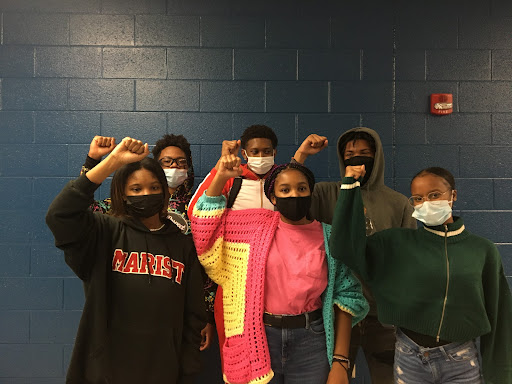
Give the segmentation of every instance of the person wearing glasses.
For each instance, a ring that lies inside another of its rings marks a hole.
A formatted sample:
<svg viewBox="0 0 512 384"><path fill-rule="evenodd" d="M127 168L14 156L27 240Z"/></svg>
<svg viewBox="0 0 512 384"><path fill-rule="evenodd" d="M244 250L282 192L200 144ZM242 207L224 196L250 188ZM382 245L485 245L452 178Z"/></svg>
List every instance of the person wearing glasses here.
<svg viewBox="0 0 512 384"><path fill-rule="evenodd" d="M412 216L424 224L417 229L394 228L378 232L367 238L360 183L366 172L365 165L347 166L334 216L330 246L333 257L341 261L362 276L375 293L379 321L397 326L397 339L395 347L394 376L397 384L444 383L491 384L512 384L512 296L505 275L500 255L495 244L466 230L463 219L452 215L452 207L458 196L453 175L443 168L433 167L422 170L412 178L410 203L414 209ZM481 362L475 344L475 338L480 338Z"/></svg>
<svg viewBox="0 0 512 384"><path fill-rule="evenodd" d="M167 218L173 222L185 235L191 234L190 221L187 214L188 205L191 199L194 180L194 171L189 141L182 135L167 134L158 140L152 150L153 158L158 161L165 173L169 194L169 202L167 210ZM108 155L116 146L115 137L95 136L91 142L88 154L80 174L86 173L100 163L103 156ZM208 324L202 331L203 338L200 349L207 350L213 341L215 331L213 309L217 285L205 275L205 281L204 285ZM111 208L111 197L101 200L95 200L91 207L93 211L105 213L109 212Z"/></svg>
<svg viewBox="0 0 512 384"><path fill-rule="evenodd" d="M154 159L157 160L162 167L166 176L170 197L168 211L168 218L176 224L181 229L184 234L190 234L190 222L187 215L188 204L192 196L192 191L194 180L194 172L190 148L190 145L183 135L177 135L167 134L157 141L152 151ZM102 157L110 153L116 147L115 138L111 137L95 136L91 142L88 155L80 173L86 173L100 162ZM109 211L111 206L111 199L108 198L100 201L95 201L91 208L95 211L99 211L105 213Z"/></svg>

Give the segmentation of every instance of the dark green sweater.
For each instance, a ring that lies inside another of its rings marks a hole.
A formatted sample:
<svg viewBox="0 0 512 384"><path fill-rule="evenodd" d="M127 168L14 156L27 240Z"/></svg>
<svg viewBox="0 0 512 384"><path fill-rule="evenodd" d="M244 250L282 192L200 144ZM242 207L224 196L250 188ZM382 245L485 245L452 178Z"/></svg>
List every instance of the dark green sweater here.
<svg viewBox="0 0 512 384"><path fill-rule="evenodd" d="M365 221L359 183L347 176L343 181L333 220L331 243L332 256L341 260L352 269L361 275L370 286L376 298L379 321L398 326L426 335L450 341L466 341L481 336L482 371L487 384L512 384L512 297L504 272L500 255L495 245L490 241L467 232L462 219L457 217L452 224L415 229L397 228L385 230L367 238L365 234Z"/></svg>

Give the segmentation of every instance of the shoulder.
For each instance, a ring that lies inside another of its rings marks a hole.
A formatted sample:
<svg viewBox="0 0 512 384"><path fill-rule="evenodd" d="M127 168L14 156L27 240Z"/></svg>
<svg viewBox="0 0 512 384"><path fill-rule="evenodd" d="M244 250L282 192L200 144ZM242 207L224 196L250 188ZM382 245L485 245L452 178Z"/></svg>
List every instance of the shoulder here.
<svg viewBox="0 0 512 384"><path fill-rule="evenodd" d="M467 246L476 251L485 251L488 253L496 255L499 257L499 252L497 247L495 243L488 239L472 233L466 230L468 236L467 238L468 242Z"/></svg>
<svg viewBox="0 0 512 384"><path fill-rule="evenodd" d="M401 193L392 189L385 185L383 185L379 190L378 192L384 194L384 197L389 201L398 202L405 205L405 204L409 205L408 201L408 197L407 197Z"/></svg>
<svg viewBox="0 0 512 384"><path fill-rule="evenodd" d="M328 196L332 195L337 197L338 194L341 187L341 182L319 182L315 184L312 195L314 199L315 196L320 197Z"/></svg>

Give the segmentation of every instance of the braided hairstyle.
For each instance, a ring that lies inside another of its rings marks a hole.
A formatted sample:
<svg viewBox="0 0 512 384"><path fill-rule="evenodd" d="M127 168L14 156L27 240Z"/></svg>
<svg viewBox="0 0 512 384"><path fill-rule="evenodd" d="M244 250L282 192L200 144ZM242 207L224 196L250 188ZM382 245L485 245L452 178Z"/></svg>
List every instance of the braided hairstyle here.
<svg viewBox="0 0 512 384"><path fill-rule="evenodd" d="M314 188L315 182L315 178L313 173L306 167L299 163L294 162L290 163L274 166L271 170L265 181L264 190L266 197L270 200L274 193L274 189L275 181L278 175L282 172L287 170L294 169L299 171L303 173L307 180L309 185L310 191L312 193Z"/></svg>

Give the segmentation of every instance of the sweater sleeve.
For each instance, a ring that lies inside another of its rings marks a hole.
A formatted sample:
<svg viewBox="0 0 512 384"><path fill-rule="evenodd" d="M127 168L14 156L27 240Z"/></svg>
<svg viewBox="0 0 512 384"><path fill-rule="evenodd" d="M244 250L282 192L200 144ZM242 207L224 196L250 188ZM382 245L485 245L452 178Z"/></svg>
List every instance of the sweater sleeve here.
<svg viewBox="0 0 512 384"><path fill-rule="evenodd" d="M202 274L195 249L192 246L188 256L188 274L186 284L186 293L182 339L181 360L180 366L182 370L180 380L180 384L193 383L193 375L199 372L201 368L200 359L200 353L201 331L204 327L206 323L206 316L203 303L203 295Z"/></svg>
<svg viewBox="0 0 512 384"><path fill-rule="evenodd" d="M363 203L360 188L360 183L351 177L344 177L334 214L332 228L332 235L330 241L330 251L333 258L340 260L357 273L361 275L364 281L368 281L366 261L366 225L364 216Z"/></svg>
<svg viewBox="0 0 512 384"><path fill-rule="evenodd" d="M198 255L199 260L205 269L206 272L215 283L222 285L226 276L223 271L225 252L223 252L224 242L224 234L225 226L223 221L226 210L226 200L225 196L208 196L204 193L198 199L194 207L191 218L192 228L192 232Z"/></svg>
<svg viewBox="0 0 512 384"><path fill-rule="evenodd" d="M352 327L360 321L366 316L369 310L369 305L363 294L361 284L348 267L340 261L332 258L328 249L326 249L327 257L330 259L329 262L334 264L336 269L336 275L334 284L333 299L334 304L338 306L343 311L352 315ZM330 230L328 225L325 230L326 236L330 238Z"/></svg>
<svg viewBox="0 0 512 384"><path fill-rule="evenodd" d="M46 222L53 234L55 239L55 245L65 251L65 258L66 262L80 279L87 280L95 260L91 255L94 255L93 248L95 246L99 223L93 212L88 209L93 200L94 191L98 188L99 185L92 183L84 174L77 179L69 182L63 189L50 205L46 217Z"/></svg>
<svg viewBox="0 0 512 384"><path fill-rule="evenodd" d="M480 346L482 358L482 369L486 384L512 384L512 297L510 289L505 276L499 253L496 247L492 244L492 255L488 259L484 268L483 279L483 283L487 315L491 326L491 332L485 335L481 336Z"/></svg>
<svg viewBox="0 0 512 384"><path fill-rule="evenodd" d="M107 198L103 200L94 200L90 207L92 211L97 212L105 213L109 211L111 207L111 198ZM81 170L80 175L84 175L85 174L101 162L88 156L87 155L85 162L82 166Z"/></svg>
<svg viewBox="0 0 512 384"><path fill-rule="evenodd" d="M210 186L217 172L217 171L214 167L201 183L198 187L191 200L188 206L188 218L192 217L194 207L199 199ZM233 179L229 179L224 186L222 190L222 194L226 199L233 184Z"/></svg>

